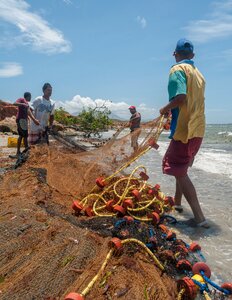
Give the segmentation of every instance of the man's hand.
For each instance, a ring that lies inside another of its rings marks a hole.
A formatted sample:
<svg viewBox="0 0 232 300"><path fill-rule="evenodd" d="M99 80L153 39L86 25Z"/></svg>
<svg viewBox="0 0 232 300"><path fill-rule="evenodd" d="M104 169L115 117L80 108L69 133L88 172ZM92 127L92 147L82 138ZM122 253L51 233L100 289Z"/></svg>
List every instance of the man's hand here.
<svg viewBox="0 0 232 300"><path fill-rule="evenodd" d="M33 120L36 125L39 126L40 124L40 122L36 119Z"/></svg>
<svg viewBox="0 0 232 300"><path fill-rule="evenodd" d="M159 114L166 116L164 117L168 117L169 113L169 109L166 108L166 107L162 107L164 108L161 108L159 112L161 113Z"/></svg>

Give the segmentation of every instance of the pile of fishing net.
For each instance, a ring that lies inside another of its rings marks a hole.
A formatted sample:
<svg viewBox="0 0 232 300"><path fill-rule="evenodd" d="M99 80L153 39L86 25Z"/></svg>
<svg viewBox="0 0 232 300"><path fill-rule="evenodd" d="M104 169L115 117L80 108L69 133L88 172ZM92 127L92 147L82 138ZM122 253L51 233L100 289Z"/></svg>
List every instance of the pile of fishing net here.
<svg viewBox="0 0 232 300"><path fill-rule="evenodd" d="M90 193L86 195L83 199L74 201L72 207L76 216L84 216L93 218L103 218L105 223L105 218L111 218L113 225L111 231L112 238L109 244L110 249L104 265L99 271L100 272L90 284L91 287L99 276L112 255L119 255L123 252L132 257L137 251L143 251L152 258L156 266L163 272L176 279L179 293L178 299L195 299L198 293L207 299L223 299L232 293L232 283L226 283L219 286L210 280L211 271L205 262L200 245L194 242L189 245L181 239L177 238L176 233L169 228L169 223L177 222L175 218L168 214L172 211L174 204L174 200L171 196L166 196L161 190L159 185L152 186L148 182L149 177L144 166L138 166L128 175L120 175L119 171L106 178L102 177L96 178L96 184ZM84 290L76 299L84 299L84 297L89 291L90 287ZM66 299L74 299L69 295ZM208 288L210 284L214 289Z"/></svg>
<svg viewBox="0 0 232 300"><path fill-rule="evenodd" d="M113 170L112 176L101 176L96 179L96 183L92 190L81 199L75 200L72 205L75 216L85 216L91 220L101 219L104 224L107 218L112 221L111 232L112 238L109 243L109 251L98 272L81 293L71 293L66 296L65 300L83 300L98 279L102 276L103 272L113 255L119 256L125 253L129 256L134 256L138 251L151 258L154 263L161 271L177 281L178 293L178 300L183 299L188 300L195 299L197 295L206 299L223 299L232 293L232 283L226 283L219 286L210 280L211 271L206 263L199 244L193 242L190 246L182 240L177 238L176 233L169 228L169 223L176 222L175 218L169 215L174 205L174 199L162 192L159 185L152 185L148 183L149 177L144 166L138 166L128 175L123 172L132 163L151 149L158 149L157 141L162 131L169 128L171 119L160 117L149 123L142 125L140 130L139 147L134 153L131 147L131 133L120 137L121 131L117 132L110 142L95 152L91 153L96 165L104 163L106 174Z"/></svg>

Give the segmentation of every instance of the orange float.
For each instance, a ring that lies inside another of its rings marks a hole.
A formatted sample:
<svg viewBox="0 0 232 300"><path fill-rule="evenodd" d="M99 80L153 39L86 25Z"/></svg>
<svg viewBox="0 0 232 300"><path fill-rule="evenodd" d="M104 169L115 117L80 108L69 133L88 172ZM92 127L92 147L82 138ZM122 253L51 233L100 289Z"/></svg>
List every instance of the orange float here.
<svg viewBox="0 0 232 300"><path fill-rule="evenodd" d="M183 288L184 290L184 294L182 295L185 297L181 299L190 300L194 300L196 298L197 292L197 288L195 284L192 279L188 277L185 277L177 281L177 286L179 293Z"/></svg>
<svg viewBox="0 0 232 300"><path fill-rule="evenodd" d="M104 177L99 177L96 179L96 183L100 188L104 188L106 185L106 181L105 183Z"/></svg>
<svg viewBox="0 0 232 300"><path fill-rule="evenodd" d="M82 211L84 207L81 203L81 202L77 200L78 201L74 201L72 205L72 207L76 214L78 214Z"/></svg>

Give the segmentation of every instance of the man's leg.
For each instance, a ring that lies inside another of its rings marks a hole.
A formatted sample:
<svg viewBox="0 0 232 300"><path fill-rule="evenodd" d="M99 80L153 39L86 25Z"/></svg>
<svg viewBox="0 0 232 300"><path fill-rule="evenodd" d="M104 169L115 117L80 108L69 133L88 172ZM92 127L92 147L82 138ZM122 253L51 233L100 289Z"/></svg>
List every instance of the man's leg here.
<svg viewBox="0 0 232 300"><path fill-rule="evenodd" d="M136 132L134 131L132 132L131 133L131 147L133 148L134 152L138 149L138 146Z"/></svg>
<svg viewBox="0 0 232 300"><path fill-rule="evenodd" d="M19 155L20 153L20 149L22 140L22 136L20 135L19 135L17 143L17 154L15 155Z"/></svg>
<svg viewBox="0 0 232 300"><path fill-rule="evenodd" d="M134 145L133 150L134 148L134 152L138 150L138 137L135 137Z"/></svg>
<svg viewBox="0 0 232 300"><path fill-rule="evenodd" d="M179 185L177 178L176 180L176 189L174 198L175 204L175 206L174 207L177 212L182 213L183 211L183 207L181 205L182 198L183 194L180 184Z"/></svg>
<svg viewBox="0 0 232 300"><path fill-rule="evenodd" d="M139 147L138 141L139 135L140 137L141 129L139 128L135 130L134 133L134 148L133 146L135 152L136 151L137 151Z"/></svg>
<svg viewBox="0 0 232 300"><path fill-rule="evenodd" d="M177 178L176 181L176 189L174 198L175 200L175 205L181 206L181 202L183 193L180 185L178 182Z"/></svg>
<svg viewBox="0 0 232 300"><path fill-rule="evenodd" d="M29 148L28 143L28 136L25 136L24 139L25 150Z"/></svg>
<svg viewBox="0 0 232 300"><path fill-rule="evenodd" d="M176 190L174 200L175 198L175 205L177 206L181 206L181 202L183 194L180 184L179 185L178 180L176 180ZM192 158L189 164L189 167L192 167L194 159L195 158Z"/></svg>
<svg viewBox="0 0 232 300"><path fill-rule="evenodd" d="M197 196L195 188L192 182L188 176L189 175L186 175L182 177L176 177L176 181L183 193L193 212L195 219L196 223L198 223L198 224L206 220L201 209Z"/></svg>

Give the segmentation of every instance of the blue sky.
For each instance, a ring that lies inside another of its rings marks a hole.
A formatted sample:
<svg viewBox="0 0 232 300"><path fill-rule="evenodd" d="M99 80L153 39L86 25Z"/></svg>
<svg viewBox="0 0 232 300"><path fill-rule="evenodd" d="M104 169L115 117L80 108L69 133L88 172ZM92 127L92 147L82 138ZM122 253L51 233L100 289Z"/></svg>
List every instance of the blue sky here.
<svg viewBox="0 0 232 300"><path fill-rule="evenodd" d="M172 54L178 39L184 37L193 41L195 48L195 63L204 75L206 79L206 111L207 123L232 123L232 102L230 88L232 81L231 71L232 63L232 0L209 1L172 0L32 0L0 0L0 99L12 102L23 95L24 91L31 91L33 99L42 93L41 88L44 82L50 82L53 87L52 99L57 102L57 107L62 106L71 112L79 112L84 105L91 106L105 102L114 114L124 118L129 118L128 105L136 105L142 114L143 119L151 119L158 116L160 107L164 106L168 100L167 87L169 69L175 62Z"/></svg>

